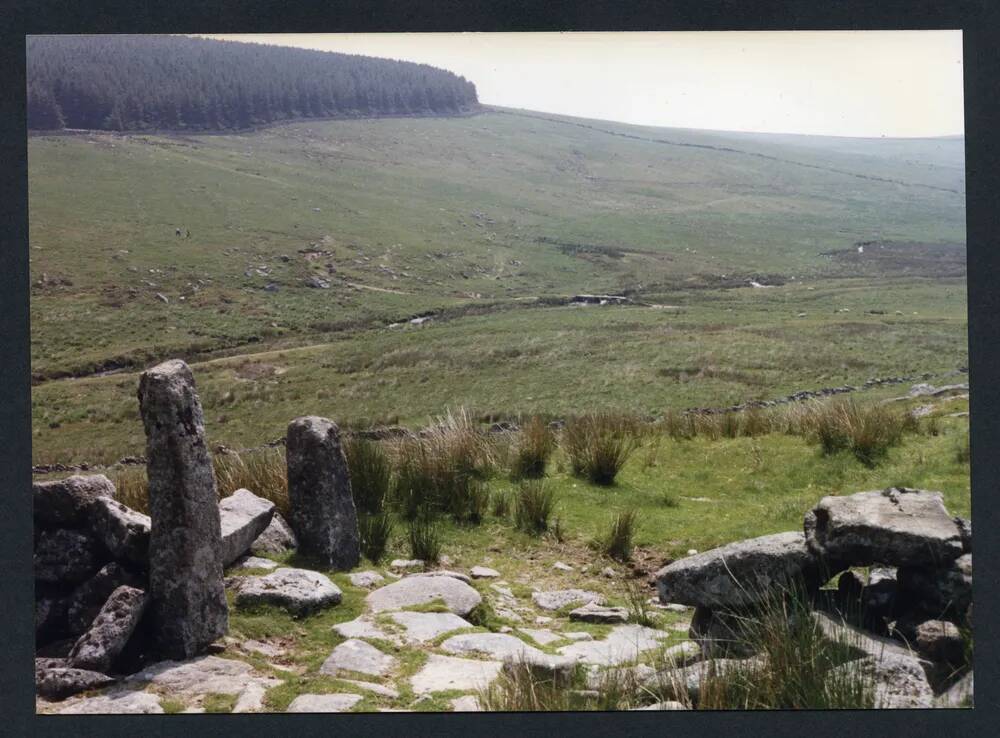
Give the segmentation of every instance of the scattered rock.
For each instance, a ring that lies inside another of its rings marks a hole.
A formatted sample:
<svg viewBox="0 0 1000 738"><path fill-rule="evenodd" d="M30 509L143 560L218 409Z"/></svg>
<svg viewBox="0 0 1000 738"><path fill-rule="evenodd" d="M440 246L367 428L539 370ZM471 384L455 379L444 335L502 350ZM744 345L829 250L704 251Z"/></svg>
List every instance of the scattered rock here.
<svg viewBox="0 0 1000 738"><path fill-rule="evenodd" d="M136 627L146 608L148 600L144 591L126 586L121 586L114 590L94 620L89 629L77 642L70 653L69 660L74 668L87 669L103 672L109 672L115 660L123 650Z"/></svg>
<svg viewBox="0 0 1000 738"><path fill-rule="evenodd" d="M374 571L366 571L349 574L349 580L353 586L364 588L371 588L377 585L384 583L385 579L382 575Z"/></svg>
<svg viewBox="0 0 1000 738"><path fill-rule="evenodd" d="M559 590L536 592L532 592L532 599L536 606L545 610L555 611L571 605L592 603L603 604L605 600L601 594L594 592L578 589Z"/></svg>
<svg viewBox="0 0 1000 738"><path fill-rule="evenodd" d="M482 709L477 698L472 695L466 695L452 699L450 702L453 712L481 712Z"/></svg>
<svg viewBox="0 0 1000 738"><path fill-rule="evenodd" d="M235 569L257 569L274 570L280 565L269 559L252 556L246 556L236 561L234 565Z"/></svg>
<svg viewBox="0 0 1000 738"><path fill-rule="evenodd" d="M286 450L288 477L288 491L291 507L291 522L298 538L300 551L318 558L326 566L341 570L349 570L357 566L360 559L360 543L356 511L353 499L347 462L341 446L339 429L335 423L324 418L309 416L295 419L289 424L286 437Z"/></svg>
<svg viewBox="0 0 1000 738"><path fill-rule="evenodd" d="M51 700L61 700L74 694L88 690L96 689L113 684L116 680L100 672L76 668L42 666L36 669L35 678L37 694L43 698Z"/></svg>
<svg viewBox="0 0 1000 738"><path fill-rule="evenodd" d="M936 614L942 614L955 619L961 619L971 606L972 596L972 554L965 554L952 562L941 567L903 566L899 567L897 574L901 594L915 601L926 611Z"/></svg>
<svg viewBox="0 0 1000 738"><path fill-rule="evenodd" d="M98 557L98 549L95 539L83 532L62 528L52 530L43 530L38 532L35 543L33 562L35 580L41 582L55 584L68 584L79 583L93 576L102 564Z"/></svg>
<svg viewBox="0 0 1000 738"><path fill-rule="evenodd" d="M918 652L926 658L936 662L941 662L954 665L960 665L964 659L964 645L961 634L957 626L951 622L939 620L929 620L917 625L915 644Z"/></svg>
<svg viewBox="0 0 1000 738"><path fill-rule="evenodd" d="M736 542L676 561L659 570L656 574L658 591L661 601L707 607L724 607L748 605L764 597L775 586L791 586L800 576L808 576L815 565L815 558L806 547L805 536L798 532L786 532Z"/></svg>
<svg viewBox="0 0 1000 738"><path fill-rule="evenodd" d="M396 689L372 682L358 680L346 679L340 676L339 680L357 687L391 699L398 699L400 695Z"/></svg>
<svg viewBox="0 0 1000 738"><path fill-rule="evenodd" d="M419 696L435 692L456 690L465 691L477 690L485 687L498 676L503 666L501 662L467 659L431 654L423 667L410 680L413 692Z"/></svg>
<svg viewBox="0 0 1000 738"><path fill-rule="evenodd" d="M667 633L642 626L631 624L614 626L606 639L577 642L558 648L558 653L571 657L583 663L608 666L635 661L643 652L659 648L661 640L670 637Z"/></svg>
<svg viewBox="0 0 1000 738"><path fill-rule="evenodd" d="M376 676L382 676L394 669L397 664L396 659L362 640L350 639L336 646L319 669L320 673L335 676L343 672L356 672Z"/></svg>
<svg viewBox="0 0 1000 738"><path fill-rule="evenodd" d="M222 499L219 504L221 539L220 556L224 567L228 566L248 551L257 539L268 527L276 509L273 503L258 496L246 489L238 489L231 495Z"/></svg>
<svg viewBox="0 0 1000 738"><path fill-rule="evenodd" d="M544 645L561 640L566 636L562 635L546 629L539 629L521 628L519 631L527 635L540 645Z"/></svg>
<svg viewBox="0 0 1000 738"><path fill-rule="evenodd" d="M59 714L160 714L164 712L158 696L141 690L113 688L98 695L74 700L58 711Z"/></svg>
<svg viewBox="0 0 1000 738"><path fill-rule="evenodd" d="M251 682L238 696L238 698L232 709L232 713L250 713L263 711L266 693L266 689L263 684L256 682Z"/></svg>
<svg viewBox="0 0 1000 738"><path fill-rule="evenodd" d="M556 561L552 566L552 568L561 571L570 572L574 571L574 568L560 561Z"/></svg>
<svg viewBox="0 0 1000 738"><path fill-rule="evenodd" d="M472 580L469 576L463 573L444 569L439 569L429 572L412 572L406 576L415 577L429 576L440 577L445 576L454 578L471 585Z"/></svg>
<svg viewBox="0 0 1000 738"><path fill-rule="evenodd" d="M91 530L113 557L143 567L148 566L151 520L149 516L133 510L109 497L101 497L94 500L89 508L88 515Z"/></svg>
<svg viewBox="0 0 1000 738"><path fill-rule="evenodd" d="M575 659L562 656L553 656L545 653L512 635L499 633L467 633L454 636L444 641L440 647L444 650L452 653L463 654L477 653L512 664L523 664L548 676L556 675L568 677L576 665Z"/></svg>
<svg viewBox="0 0 1000 738"><path fill-rule="evenodd" d="M933 706L934 695L920 662L915 658L895 653L886 652L878 656L866 656L861 659L845 663L831 669L827 677L828 680L844 678L844 673L867 673L875 679L875 709L888 709L927 708Z"/></svg>
<svg viewBox="0 0 1000 738"><path fill-rule="evenodd" d="M166 661L153 664L126 678L126 683L133 685L152 685L161 693L181 699L199 698L212 693L231 695L239 695L251 684L257 682L269 687L278 684L277 680L257 673L251 665L241 661L209 655L180 662Z"/></svg>
<svg viewBox="0 0 1000 738"><path fill-rule="evenodd" d="M183 361L171 360L141 374L138 396L147 442L147 468L151 526L149 549L149 590L152 627L159 653L172 658L190 658L224 635L228 628L228 615L219 550L221 537L213 466L205 440L202 407L197 395L191 370Z"/></svg>
<svg viewBox="0 0 1000 738"><path fill-rule="evenodd" d="M699 698L702 684L705 679L735 671L745 673L751 678L753 673L761 668L764 663L762 657L756 656L751 658L739 659L713 658L686 666L657 672L645 682L650 688L669 691L680 697L685 696L695 704Z"/></svg>
<svg viewBox="0 0 1000 738"><path fill-rule="evenodd" d="M390 618L406 630L405 636L408 641L421 643L433 640L446 633L456 630L473 627L472 623L452 613L427 613L404 611L389 613Z"/></svg>
<svg viewBox="0 0 1000 738"><path fill-rule="evenodd" d="M935 707L953 708L972 707L973 702L974 684L973 672L969 671L948 689L934 699Z"/></svg>
<svg viewBox="0 0 1000 738"><path fill-rule="evenodd" d="M573 641L589 641L594 640L592 634L585 632L566 632L561 635L566 639Z"/></svg>
<svg viewBox="0 0 1000 738"><path fill-rule="evenodd" d="M93 500L103 497L113 498L115 494L115 487L105 475L75 475L63 479L33 483L33 519L41 526L75 527L85 523L88 509Z"/></svg>
<svg viewBox="0 0 1000 738"><path fill-rule="evenodd" d="M262 655L268 658L275 658L283 655L287 652L282 648L267 642L263 642L251 639L251 640L244 641L240 644L240 648L246 651Z"/></svg>
<svg viewBox="0 0 1000 738"><path fill-rule="evenodd" d="M598 605L593 602L588 602L587 604L570 612L568 617L572 621L576 621L596 623L624 623L628 621L628 612L626 608L622 607L609 607Z"/></svg>
<svg viewBox="0 0 1000 738"><path fill-rule="evenodd" d="M332 629L340 635L346 638L365 638L387 640L394 640L391 636L380 628L369 618L365 616L362 616L353 620L334 625Z"/></svg>
<svg viewBox="0 0 1000 738"><path fill-rule="evenodd" d="M474 579L483 579L498 578L501 574L494 569L482 566L475 566L470 571L471 577Z"/></svg>
<svg viewBox="0 0 1000 738"><path fill-rule="evenodd" d="M265 605L279 607L299 616L339 604L342 596L341 590L326 576L318 572L303 569L282 567L269 574L259 577L246 577L238 585L236 597L236 606L243 608Z"/></svg>
<svg viewBox="0 0 1000 738"><path fill-rule="evenodd" d="M410 560L395 559L390 562L389 568L395 570L420 570L424 568L425 564L423 560L416 559Z"/></svg>
<svg viewBox="0 0 1000 738"><path fill-rule="evenodd" d="M294 713L333 713L346 712L363 699L361 695L351 694L304 694L296 697L289 705L285 712Z"/></svg>
<svg viewBox="0 0 1000 738"><path fill-rule="evenodd" d="M448 576L428 576L424 577L407 577L372 592L366 598L366 603L371 611L378 612L389 610L397 610L429 603L438 599L442 600L450 611L460 616L466 616L481 603L482 598L474 588L455 578Z"/></svg>
<svg viewBox="0 0 1000 738"><path fill-rule="evenodd" d="M255 554L280 554L297 548L298 543L294 533L289 525L279 513L275 512L268 526L257 538L251 546L250 551Z"/></svg>
<svg viewBox="0 0 1000 738"><path fill-rule="evenodd" d="M905 488L889 488L882 491L862 492L843 497L825 496L815 508L806 515L804 527L809 548L818 555L828 559L850 562L854 566L885 564L899 566L927 564L942 565L963 555L961 530L945 508L940 494Z"/></svg>
<svg viewBox="0 0 1000 738"><path fill-rule="evenodd" d="M612 579L617 575L612 567L607 567L602 570L601 574L610 579Z"/></svg>

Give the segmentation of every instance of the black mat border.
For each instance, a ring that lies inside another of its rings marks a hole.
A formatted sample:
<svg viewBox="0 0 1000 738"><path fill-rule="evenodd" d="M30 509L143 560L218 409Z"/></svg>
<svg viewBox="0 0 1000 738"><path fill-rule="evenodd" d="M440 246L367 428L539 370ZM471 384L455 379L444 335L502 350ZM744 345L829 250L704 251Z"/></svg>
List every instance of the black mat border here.
<svg viewBox="0 0 1000 738"><path fill-rule="evenodd" d="M4 356L0 366L0 490L4 504L0 518L0 554L5 565L0 630L5 657L0 675L0 733L12 735L193 736L297 735L398 736L493 734L536 736L576 735L777 736L874 736L989 735L997 733L997 624L998 545L1000 474L994 449L1000 448L1000 386L995 381L1000 360L1000 228L1000 159L997 141L1000 82L1000 13L995 0L864 2L860 0L675 0L671 2L502 2L443 0L380 0L373 2L300 1L124 0L103 1L41 0L34 2L0 3L0 202L0 334ZM24 124L24 35L43 33L210 33L381 31L720 30L820 30L963 29L965 52L970 378L972 386L972 488L978 567L976 573L976 708L972 710L914 711L642 713L115 716L34 716L30 496L30 430L26 138Z"/></svg>

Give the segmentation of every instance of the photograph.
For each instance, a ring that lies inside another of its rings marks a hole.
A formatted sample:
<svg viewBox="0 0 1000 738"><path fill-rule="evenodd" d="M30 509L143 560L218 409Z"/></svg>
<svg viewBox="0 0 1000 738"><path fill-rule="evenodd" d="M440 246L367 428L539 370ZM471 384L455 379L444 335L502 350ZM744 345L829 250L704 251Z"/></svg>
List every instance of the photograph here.
<svg viewBox="0 0 1000 738"><path fill-rule="evenodd" d="M963 709L973 707L972 543L963 30L640 31L30 35L25 38L35 685L36 722L60 722L59 715L232 713L549 712Z"/></svg>

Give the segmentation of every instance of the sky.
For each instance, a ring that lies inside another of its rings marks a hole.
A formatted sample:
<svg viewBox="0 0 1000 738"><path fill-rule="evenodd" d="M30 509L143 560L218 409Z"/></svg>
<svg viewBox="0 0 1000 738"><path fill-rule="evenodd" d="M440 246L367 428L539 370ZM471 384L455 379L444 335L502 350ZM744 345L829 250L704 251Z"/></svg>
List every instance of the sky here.
<svg viewBox="0 0 1000 738"><path fill-rule="evenodd" d="M283 34L215 35L211 37L343 52L425 63L458 73L476 84L480 103L645 125L722 130L865 137L922 137L963 134L964 126L961 31L813 31L807 32L625 32L386 34Z"/></svg>

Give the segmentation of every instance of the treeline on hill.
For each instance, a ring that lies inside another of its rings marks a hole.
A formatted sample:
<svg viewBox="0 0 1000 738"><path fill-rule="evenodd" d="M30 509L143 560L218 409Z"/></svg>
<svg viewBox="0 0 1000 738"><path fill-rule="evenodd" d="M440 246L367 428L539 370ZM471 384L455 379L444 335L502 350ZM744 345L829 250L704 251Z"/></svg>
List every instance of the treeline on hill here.
<svg viewBox="0 0 1000 738"><path fill-rule="evenodd" d="M474 84L450 72L422 64L312 50L176 36L94 35L90 36L40 36L27 38L27 116L29 129L44 130L67 128L115 130L234 130L294 118L423 114L450 115L474 109L478 101Z"/></svg>

